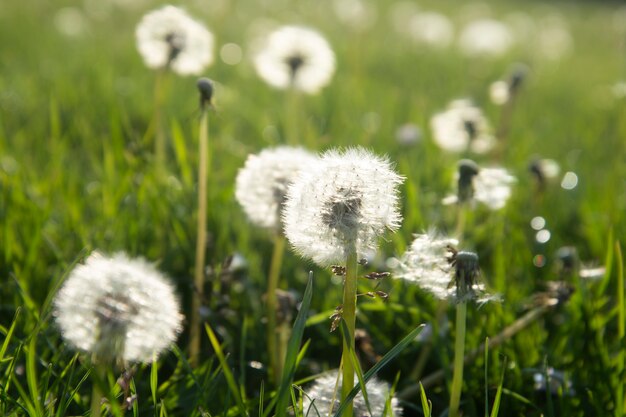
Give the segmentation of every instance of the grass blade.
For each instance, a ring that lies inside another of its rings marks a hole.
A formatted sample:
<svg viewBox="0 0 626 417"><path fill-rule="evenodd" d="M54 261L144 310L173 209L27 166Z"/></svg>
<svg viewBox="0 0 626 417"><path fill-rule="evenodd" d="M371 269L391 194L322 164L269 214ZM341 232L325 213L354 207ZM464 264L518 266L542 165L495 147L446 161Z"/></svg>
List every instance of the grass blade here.
<svg viewBox="0 0 626 417"><path fill-rule="evenodd" d="M501 400L501 395L502 395L504 379L506 368L507 362L505 357L505 359L503 365L501 377L499 385L497 390L496 395L492 409L491 416L492 417L497 417L499 412L499 408Z"/></svg>
<svg viewBox="0 0 626 417"><path fill-rule="evenodd" d="M208 323L205 325L205 329L225 376L228 385L236 400L242 416L248 416L248 414L244 404L235 379L228 365L225 357L218 340Z"/></svg>
<svg viewBox="0 0 626 417"><path fill-rule="evenodd" d="M0 349L0 363L2 362L5 354L8 348L9 343L12 337L15 327L17 323L17 320L21 310L19 306L16 310L14 318L10 328L9 329L6 334L5 339L1 348Z"/></svg>
<svg viewBox="0 0 626 417"><path fill-rule="evenodd" d="M296 318L289 342L285 359L283 377L278 392L276 407L276 415L279 417L286 417L291 387L296 368L298 355L309 309L312 296L312 289L313 273L310 271L308 282L304 294L300 309Z"/></svg>
<svg viewBox="0 0 626 417"><path fill-rule="evenodd" d="M425 324L421 324L413 330L383 356L380 361L375 364L372 368L365 373L364 378L364 382L366 383L381 369L394 358L411 343L420 332ZM333 416L336 417L340 417L346 405L349 401L353 400L360 390L360 385L356 385L352 390L344 402L340 406Z"/></svg>
<svg viewBox="0 0 626 417"><path fill-rule="evenodd" d="M432 413L432 403L428 399L426 395L425 391L421 382L419 382L420 392L421 401L423 410L424 417L431 417Z"/></svg>
<svg viewBox="0 0 626 417"><path fill-rule="evenodd" d="M153 359L151 369L150 380L150 384L153 403L155 411L155 415L157 415L158 408L157 399L158 375L158 367L156 357L156 355L153 355Z"/></svg>
<svg viewBox="0 0 626 417"><path fill-rule="evenodd" d="M624 297L624 279L623 262L621 246L618 240L615 244L615 258L617 266L617 277L618 321L618 336L620 348L617 361L617 371L618 381L616 389L616 399L615 416L624 416L624 378L623 374L625 362L625 356L624 347L626 346L625 335L626 331L625 327L626 315Z"/></svg>
<svg viewBox="0 0 626 417"><path fill-rule="evenodd" d="M351 343L348 339L349 335L349 331L347 325L344 320L341 320L341 325L342 335L346 343L349 348L349 356L358 379L359 384L369 415L373 415L372 414L366 387L366 383L364 380L363 373L357 356L355 352L351 347Z"/></svg>

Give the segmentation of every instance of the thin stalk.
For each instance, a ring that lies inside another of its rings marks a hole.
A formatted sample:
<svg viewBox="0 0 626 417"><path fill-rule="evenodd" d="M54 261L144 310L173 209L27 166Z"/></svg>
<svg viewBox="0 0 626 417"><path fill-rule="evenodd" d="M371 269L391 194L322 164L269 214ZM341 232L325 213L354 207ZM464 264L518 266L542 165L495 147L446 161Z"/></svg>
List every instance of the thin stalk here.
<svg viewBox="0 0 626 417"><path fill-rule="evenodd" d="M286 143L293 146L302 143L300 135L301 134L300 123L301 123L300 116L300 94L298 90L292 86L287 91L286 105L287 107L285 113L286 117L285 126Z"/></svg>
<svg viewBox="0 0 626 417"><path fill-rule="evenodd" d="M456 222L455 237L460 240L462 240L466 224L467 216L467 202L460 202L457 206L457 217Z"/></svg>
<svg viewBox="0 0 626 417"><path fill-rule="evenodd" d="M348 336L344 337L342 357L343 368L342 379L342 402L344 402L348 396L354 385L354 375L355 371L350 352L355 350L356 307L357 291L357 276L358 262L356 248L353 242L348 252L346 262L346 269L344 285L343 302L343 314L342 316L348 330ZM342 417L353 417L353 405L352 401L344 410Z"/></svg>
<svg viewBox="0 0 626 417"><path fill-rule="evenodd" d="M618 314L618 338L622 348L618 356L617 373L619 380L617 387L615 414L617 416L622 416L624 412L624 379L623 375L625 363L625 355L624 351L626 330L626 319L624 295L624 277L622 253L619 241L615 241L615 249L617 268Z"/></svg>
<svg viewBox="0 0 626 417"><path fill-rule="evenodd" d="M165 134L162 114L165 97L167 71L164 68L156 72L154 96L155 103L154 116L154 122L155 136L154 149L155 165L157 172L162 173L165 166Z"/></svg>
<svg viewBox="0 0 626 417"><path fill-rule="evenodd" d="M101 412L103 395L102 386L105 380L105 373L103 369L99 366L94 366L93 371L93 382L91 402L91 410L90 417L101 417Z"/></svg>
<svg viewBox="0 0 626 417"><path fill-rule="evenodd" d="M200 337L201 333L200 312L204 295L204 275L206 248L207 232L207 176L209 167L208 130L208 108L203 108L200 124L199 141L199 152L200 158L198 172L198 203L197 226L197 239L195 263L194 276L194 288L192 300L192 306L190 328L190 362L193 367L197 364L200 350Z"/></svg>
<svg viewBox="0 0 626 417"><path fill-rule="evenodd" d="M267 346L272 380L276 383L280 383L282 376L282 367L285 358L286 346L282 346L282 337L280 342L281 346L277 349L277 339L278 335L276 325L277 298L276 293L280 276L280 273L285 246L286 238L279 232L275 237L273 250L268 279L268 285L266 297L267 309L267 321L268 325L267 338Z"/></svg>
<svg viewBox="0 0 626 417"><path fill-rule="evenodd" d="M458 302L456 309L456 325L455 350L453 374L453 378L450 397L449 417L456 417L458 416L463 380L464 357L465 343L466 324L467 306L467 302Z"/></svg>

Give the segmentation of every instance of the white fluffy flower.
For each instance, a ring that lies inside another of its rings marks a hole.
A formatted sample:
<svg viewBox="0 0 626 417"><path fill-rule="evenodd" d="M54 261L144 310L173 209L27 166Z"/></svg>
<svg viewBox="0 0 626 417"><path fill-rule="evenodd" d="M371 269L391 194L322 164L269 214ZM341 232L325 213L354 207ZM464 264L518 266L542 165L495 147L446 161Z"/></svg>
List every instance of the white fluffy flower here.
<svg viewBox="0 0 626 417"><path fill-rule="evenodd" d="M510 92L509 85L506 81L502 80L498 80L489 85L489 95L491 102L495 104L500 106L505 104L509 101L511 97Z"/></svg>
<svg viewBox="0 0 626 417"><path fill-rule="evenodd" d="M236 180L235 196L249 218L255 225L277 231L282 231L281 215L288 186L300 170L309 168L317 162L317 156L301 148L282 146L261 151L258 155L249 155L243 168L239 170Z"/></svg>
<svg viewBox="0 0 626 417"><path fill-rule="evenodd" d="M471 252L457 251L455 248L459 242L453 238L440 236L433 232L416 235L410 247L396 264L392 276L415 283L438 299L460 302L472 300L482 303L498 299L498 297L487 293L484 284L478 282L479 271L477 255ZM467 280L464 288L459 288L458 276L465 274Z"/></svg>
<svg viewBox="0 0 626 417"><path fill-rule="evenodd" d="M320 161L314 170L301 171L299 176L288 189L284 213L285 234L296 251L323 266L333 263L344 262L351 245L355 245L359 257L363 257L377 246L377 240L387 229L396 230L400 224L398 187L404 179L394 172L389 161L361 148L355 148L344 151L330 150L322 155Z"/></svg>
<svg viewBox="0 0 626 417"><path fill-rule="evenodd" d="M450 46L453 40L454 34L454 25L448 17L438 12L419 12L410 18L408 30L413 40L420 44L424 44L432 47L443 48Z"/></svg>
<svg viewBox="0 0 626 417"><path fill-rule="evenodd" d="M335 394L335 388L338 370L332 370L316 379L312 386L304 389L303 404L303 413L305 417L321 416L332 415L338 408L341 395L341 381L340 381ZM387 414L383 414L388 400L390 396L390 392L388 384L373 377L366 383L366 387L370 408L372 413L370 414L367 408L362 392L359 392L353 401L354 407L354 416L365 417L402 416L402 410L398 404L398 400L394 397L390 398L391 407L388 409ZM336 400L332 403L333 398Z"/></svg>
<svg viewBox="0 0 626 417"><path fill-rule="evenodd" d="M492 210L497 210L503 208L512 194L511 185L517 181L515 177L509 173L506 169L497 167L491 168L483 168L477 169L477 173L467 180L472 182L467 184L471 190L460 190L460 195L466 195L472 200L484 204ZM459 202L459 194L449 196L444 199L444 204L453 204ZM459 175L457 172L456 179L457 183L460 187Z"/></svg>
<svg viewBox="0 0 626 417"><path fill-rule="evenodd" d="M308 28L296 26L284 26L269 34L263 47L254 57L254 65L260 77L273 87L284 89L292 87L307 93L314 94L329 83L335 70L335 56L328 43L323 36L316 31Z"/></svg>
<svg viewBox="0 0 626 417"><path fill-rule="evenodd" d="M168 67L180 75L198 75L213 62L213 52L214 38L204 25L194 20L183 10L174 6L168 5L148 13L142 19L136 29L136 39L138 49L147 66L154 69Z"/></svg>
<svg viewBox="0 0 626 417"><path fill-rule="evenodd" d="M154 354L158 354L169 347L175 340L181 329L182 316L179 311L179 305L172 286L163 275L150 264L141 259L131 259L121 252L109 258L95 252L82 264L75 267L55 297L54 306L54 315L65 340L75 348L92 354L94 360L108 363L115 362L150 362Z"/></svg>
<svg viewBox="0 0 626 417"><path fill-rule="evenodd" d="M495 144L495 139L491 133L491 128L481 109L472 104L469 100L455 100L450 103L445 111L436 114L430 119L434 142L441 148L447 151L454 152L463 152L469 149L473 152L482 154L491 150Z"/></svg>
<svg viewBox="0 0 626 417"><path fill-rule="evenodd" d="M512 32L506 24L497 20L489 19L480 19L471 22L464 27L459 38L459 46L462 52L468 55L475 56L497 56L502 55L508 51L513 45L514 39Z"/></svg>

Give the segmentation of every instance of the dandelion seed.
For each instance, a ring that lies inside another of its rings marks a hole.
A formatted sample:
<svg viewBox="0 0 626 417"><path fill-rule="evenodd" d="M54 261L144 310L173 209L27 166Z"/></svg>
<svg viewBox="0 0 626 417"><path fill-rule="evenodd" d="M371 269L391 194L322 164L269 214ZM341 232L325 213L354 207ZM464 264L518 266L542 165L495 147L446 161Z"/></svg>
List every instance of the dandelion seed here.
<svg viewBox="0 0 626 417"><path fill-rule="evenodd" d="M451 195L444 198L443 203L448 204L471 202L475 201L483 204L494 211L503 208L511 195L511 184L516 183L516 178L508 173L507 169L501 168L479 168L473 161L467 160L462 160L459 164L459 171L456 176L458 188L457 195Z"/></svg>
<svg viewBox="0 0 626 417"><path fill-rule="evenodd" d="M463 29L459 38L459 46L462 52L471 56L499 56L504 54L510 49L513 44L514 39L511 31L505 23L491 19L480 19L469 23Z"/></svg>
<svg viewBox="0 0 626 417"><path fill-rule="evenodd" d="M181 329L182 318L172 285L168 283L166 278L149 263L141 259L131 259L121 252L108 258L98 253L94 253L81 265L75 267L55 297L54 306L54 314L64 339L75 348L81 351L90 353L95 363L149 362L153 359L153 355L161 353L173 343Z"/></svg>
<svg viewBox="0 0 626 417"><path fill-rule="evenodd" d="M462 302L473 300L481 304L486 302L498 300L500 296L487 293L484 285L478 281L479 274L478 257L475 253L455 250L458 240L453 238L441 236L432 231L427 233L416 235L410 247L399 260L393 272L393 276L415 283L438 299Z"/></svg>
<svg viewBox="0 0 626 417"><path fill-rule="evenodd" d="M377 247L376 240L387 230L395 231L400 226L401 216L398 208L399 200L397 187L404 179L394 172L389 161L361 148L354 148L344 151L330 150L323 154L315 170L303 170L288 190L284 213L285 233L292 246L302 255L312 259L321 266L345 262L348 249L354 244L359 259Z"/></svg>
<svg viewBox="0 0 626 417"><path fill-rule="evenodd" d="M152 69L170 68L180 75L198 75L213 62L213 52L214 38L204 25L194 20L183 10L174 6L168 5L144 15L137 27L136 32L137 47L146 65Z"/></svg>
<svg viewBox="0 0 626 417"><path fill-rule="evenodd" d="M431 127L435 143L442 149L451 152L462 152L469 150L476 153L483 154L491 150L495 144L495 139L491 133L491 128L489 123L479 108L475 106L468 100L455 100L449 104L445 111L435 114L431 119Z"/></svg>
<svg viewBox="0 0 626 417"><path fill-rule="evenodd" d="M317 163L317 156L301 148L283 146L264 150L257 155L250 155L237 175L235 195L237 200L244 210L251 222L260 227L271 229L277 232L282 232L281 214L285 203L286 193L288 187L301 169L307 169Z"/></svg>
<svg viewBox="0 0 626 417"><path fill-rule="evenodd" d="M335 56L330 46L323 36L316 31L308 28L296 26L284 26L273 32L267 38L264 47L254 56L254 64L258 74L262 79L272 86L281 89L293 88L311 94L315 94L329 83L335 70Z"/></svg>
<svg viewBox="0 0 626 417"><path fill-rule="evenodd" d="M308 388L304 390L303 403L303 415L311 417L318 416L332 415L339 408L339 399L335 392L335 386L337 379L338 370L334 370L328 372L316 379L314 383ZM354 415L361 417L381 417L385 415L384 413L387 401L391 397L390 402L391 406L386 415L398 416L402 416L402 410L396 398L391 396L388 384L373 377L366 383L366 387L370 408L372 413L370 415L362 393L360 391L354 399ZM337 393L341 391L341 381L337 389Z"/></svg>

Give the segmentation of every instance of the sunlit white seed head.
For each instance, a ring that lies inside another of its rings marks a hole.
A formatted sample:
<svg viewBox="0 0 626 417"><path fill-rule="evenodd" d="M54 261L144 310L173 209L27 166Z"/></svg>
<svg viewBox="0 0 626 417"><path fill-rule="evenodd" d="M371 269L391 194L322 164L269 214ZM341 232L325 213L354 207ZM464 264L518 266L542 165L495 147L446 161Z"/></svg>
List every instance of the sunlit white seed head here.
<svg viewBox="0 0 626 417"><path fill-rule="evenodd" d="M529 169L530 171L540 183L544 184L547 181L556 179L560 173L560 166L557 161L552 159L548 159L538 158L530 162Z"/></svg>
<svg viewBox="0 0 626 417"><path fill-rule="evenodd" d="M309 387L304 389L303 400L303 415L307 417L332 415L338 409L341 396L341 380L337 386L337 390L335 391L338 370L332 370L317 378L313 384ZM391 395L388 384L373 377L366 383L366 387L371 413L369 412L365 401L362 392L359 392L353 401L354 409L354 415L361 417L376 417L389 416L398 417L402 415L402 410L398 403L397 399Z"/></svg>
<svg viewBox="0 0 626 417"><path fill-rule="evenodd" d="M252 223L260 227L271 229L277 232L282 231L281 215L285 201L287 188L301 169L310 169L318 160L317 156L301 148L283 146L275 148L266 149L255 155L249 155L244 166L239 170L236 180L235 195L237 200Z"/></svg>
<svg viewBox="0 0 626 417"><path fill-rule="evenodd" d="M263 45L254 57L254 65L259 76L271 86L281 89L293 88L311 94L317 93L330 82L335 70L335 56L330 46L324 37L315 30L298 26L284 26L269 34Z"/></svg>
<svg viewBox="0 0 626 417"><path fill-rule="evenodd" d="M394 171L388 159L377 156L363 148L352 148L344 151L330 150L323 154L314 170L301 171L297 178L289 188L283 216L286 236L295 250L303 256L311 258L321 266L345 262L348 251L355 245L360 260L377 247L377 239L384 234L386 230L396 231L401 223L399 204L398 186L403 182L403 178Z"/></svg>
<svg viewBox="0 0 626 417"><path fill-rule="evenodd" d="M434 141L441 149L451 152L463 152L469 150L476 153L483 154L491 150L494 146L496 142L492 134L490 125L483 113L481 109L472 104L470 100L455 100L450 103L445 111L435 114L431 119L431 127Z"/></svg>
<svg viewBox="0 0 626 417"><path fill-rule="evenodd" d="M507 103L510 98L509 85L506 81L499 80L492 83L489 88L489 95L491 102L497 105L503 105Z"/></svg>
<svg viewBox="0 0 626 417"><path fill-rule="evenodd" d="M416 284L421 288L439 299L457 302L463 302L472 300L482 304L499 298L486 292L484 284L478 281L478 257L472 252L457 251L455 247L459 244L456 239L439 235L435 232L431 231L427 233L415 235L415 238L410 247L397 262L393 271L393 276ZM462 275L468 278L462 282L458 279Z"/></svg>
<svg viewBox="0 0 626 417"><path fill-rule="evenodd" d="M377 11L374 3L361 0L333 0L332 4L334 12L339 20L350 28L356 31L364 31L371 27L375 22L377 18Z"/></svg>
<svg viewBox="0 0 626 417"><path fill-rule="evenodd" d="M503 208L510 197L512 193L511 186L518 180L505 169L497 167L489 168L480 168L477 173L471 177L471 184L462 184L461 178L463 176L461 172L462 165L460 163L460 169L455 178L455 182L457 186L457 194L446 197L443 201L444 204L454 204L462 202L478 202L483 204L492 210L497 210ZM471 187L471 191L468 196L467 189L461 189L461 187Z"/></svg>
<svg viewBox="0 0 626 417"><path fill-rule="evenodd" d="M460 49L464 54L472 56L499 56L505 54L512 46L514 42L514 38L512 32L505 23L493 19L483 18L471 22L466 25L461 32L458 40Z"/></svg>
<svg viewBox="0 0 626 417"><path fill-rule="evenodd" d="M91 354L93 361L102 363L149 362L156 355L167 349L175 340L181 329L182 314L172 286L165 277L151 264L142 259L132 259L122 253L107 257L95 252L82 264L75 266L54 299L54 316L65 340L75 349Z"/></svg>
<svg viewBox="0 0 626 417"><path fill-rule="evenodd" d="M544 17L540 20L538 29L536 32L536 40L533 44L534 48L533 52L537 53L544 59L556 61L561 59L573 51L574 47L574 41L569 29L568 25L564 18L557 14L552 14Z"/></svg>
<svg viewBox="0 0 626 417"><path fill-rule="evenodd" d="M451 20L446 16L437 12L420 11L410 18L408 29L409 34L416 43L436 48L445 48L450 46L454 38L454 26Z"/></svg>
<svg viewBox="0 0 626 417"><path fill-rule="evenodd" d="M136 29L136 39L139 52L147 66L154 69L170 68L179 75L198 75L207 67L213 63L213 57L214 37L203 24L193 19L183 10L175 6L167 5L145 15L139 23Z"/></svg>

